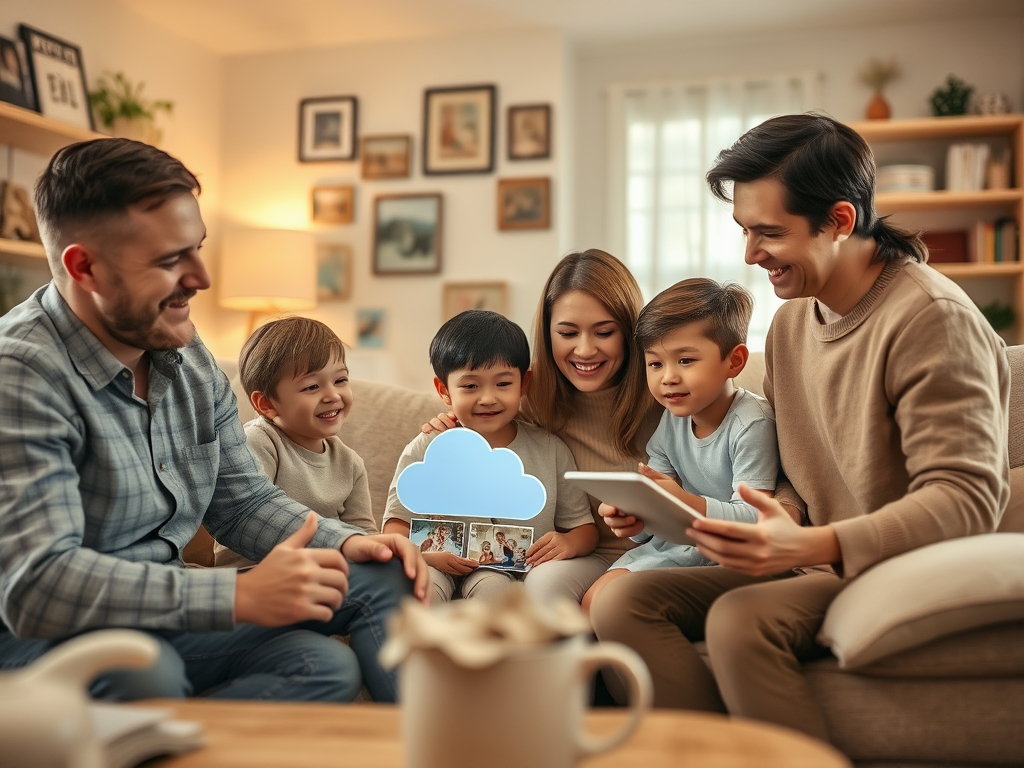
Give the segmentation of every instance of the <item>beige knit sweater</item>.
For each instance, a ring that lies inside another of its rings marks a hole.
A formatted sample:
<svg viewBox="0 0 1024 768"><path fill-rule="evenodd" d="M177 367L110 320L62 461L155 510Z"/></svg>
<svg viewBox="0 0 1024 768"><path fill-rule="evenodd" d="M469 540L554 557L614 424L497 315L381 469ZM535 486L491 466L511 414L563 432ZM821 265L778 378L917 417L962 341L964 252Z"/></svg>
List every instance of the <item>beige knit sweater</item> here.
<svg viewBox="0 0 1024 768"><path fill-rule="evenodd" d="M822 324L813 299L789 300L777 313L767 339L765 393L776 413L782 468L792 487L780 487L778 497L806 504L806 516L813 525L833 524L840 543L843 575L853 577L879 561L934 542L994 530L1009 499L1007 436L1009 372L1003 343L961 288L928 266L911 262L888 264L868 294L851 312L832 324Z"/></svg>

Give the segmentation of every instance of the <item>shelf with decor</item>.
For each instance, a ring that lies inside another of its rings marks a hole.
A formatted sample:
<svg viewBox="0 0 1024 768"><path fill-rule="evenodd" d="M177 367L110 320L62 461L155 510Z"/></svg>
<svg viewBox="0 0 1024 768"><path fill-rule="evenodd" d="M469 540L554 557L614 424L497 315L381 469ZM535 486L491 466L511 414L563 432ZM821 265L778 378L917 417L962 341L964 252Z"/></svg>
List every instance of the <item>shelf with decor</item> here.
<svg viewBox="0 0 1024 768"><path fill-rule="evenodd" d="M103 137L98 133L73 125L55 120L15 105L0 102L0 144L48 157L64 146L75 142ZM0 239L0 264L45 265L45 253L41 244L19 240Z"/></svg>
<svg viewBox="0 0 1024 768"><path fill-rule="evenodd" d="M891 215L894 223L928 233L949 230L964 230L968 243L979 223L1011 219L1017 223L1016 259L1011 261L938 261L938 256L931 266L962 285L980 305L988 299L978 299L975 293L1006 296L1015 316L1014 325L1002 331L1009 342L1024 342L1024 264L1020 260L1024 247L1020 224L1024 221L1024 114L991 116L965 116L853 122L849 124L871 145L879 169L890 164L916 163L932 167L935 182L933 191L880 191L876 196L876 209L880 215ZM989 188L967 191L946 189L946 160L950 145L964 142L989 145L989 157L1007 156L1009 160L1009 181L1005 188Z"/></svg>

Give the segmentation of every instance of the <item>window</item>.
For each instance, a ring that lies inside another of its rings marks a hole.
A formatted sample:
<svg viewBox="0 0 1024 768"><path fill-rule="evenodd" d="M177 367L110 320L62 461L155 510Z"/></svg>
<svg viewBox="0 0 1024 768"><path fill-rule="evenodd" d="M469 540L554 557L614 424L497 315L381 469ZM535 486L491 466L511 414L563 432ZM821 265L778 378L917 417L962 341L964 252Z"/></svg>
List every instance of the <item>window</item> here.
<svg viewBox="0 0 1024 768"><path fill-rule="evenodd" d="M676 281L696 276L740 283L754 294L755 306L748 341L752 350L762 350L770 320L780 304L765 276L743 262L743 235L732 218L731 207L712 197L703 178L721 150L728 147L746 130L775 115L807 111L819 104L817 76L809 73L761 78L727 79L695 83L659 83L613 86L609 92L609 242L635 275L647 300Z"/></svg>

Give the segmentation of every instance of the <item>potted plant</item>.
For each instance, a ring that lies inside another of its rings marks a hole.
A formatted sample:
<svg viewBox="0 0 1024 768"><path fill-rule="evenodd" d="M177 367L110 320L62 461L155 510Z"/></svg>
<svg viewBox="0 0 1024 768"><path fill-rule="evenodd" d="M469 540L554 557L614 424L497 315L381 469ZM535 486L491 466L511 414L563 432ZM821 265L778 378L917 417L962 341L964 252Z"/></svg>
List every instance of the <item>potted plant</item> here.
<svg viewBox="0 0 1024 768"><path fill-rule="evenodd" d="M148 100L143 97L144 83L133 84L122 72L106 72L96 82L96 88L89 93L90 104L98 121L115 136L135 139L156 145L162 137L162 132L155 124L156 115L161 111L171 114L173 110L173 102L166 100Z"/></svg>
<svg viewBox="0 0 1024 768"><path fill-rule="evenodd" d="M871 58L859 73L859 78L862 83L872 88L874 95L867 108L865 116L869 119L886 119L890 117L891 110L882 92L887 84L899 77L901 71L896 59L886 61L876 58Z"/></svg>

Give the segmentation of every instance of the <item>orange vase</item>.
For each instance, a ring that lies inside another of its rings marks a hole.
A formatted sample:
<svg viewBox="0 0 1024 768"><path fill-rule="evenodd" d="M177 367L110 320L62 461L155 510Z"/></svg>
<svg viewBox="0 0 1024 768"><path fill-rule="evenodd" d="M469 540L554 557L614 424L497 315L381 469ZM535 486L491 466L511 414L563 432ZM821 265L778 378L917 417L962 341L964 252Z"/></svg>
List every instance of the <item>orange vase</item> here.
<svg viewBox="0 0 1024 768"><path fill-rule="evenodd" d="M869 119L888 119L892 113L889 105L880 91L875 91L873 98L869 103L866 110L866 117Z"/></svg>

